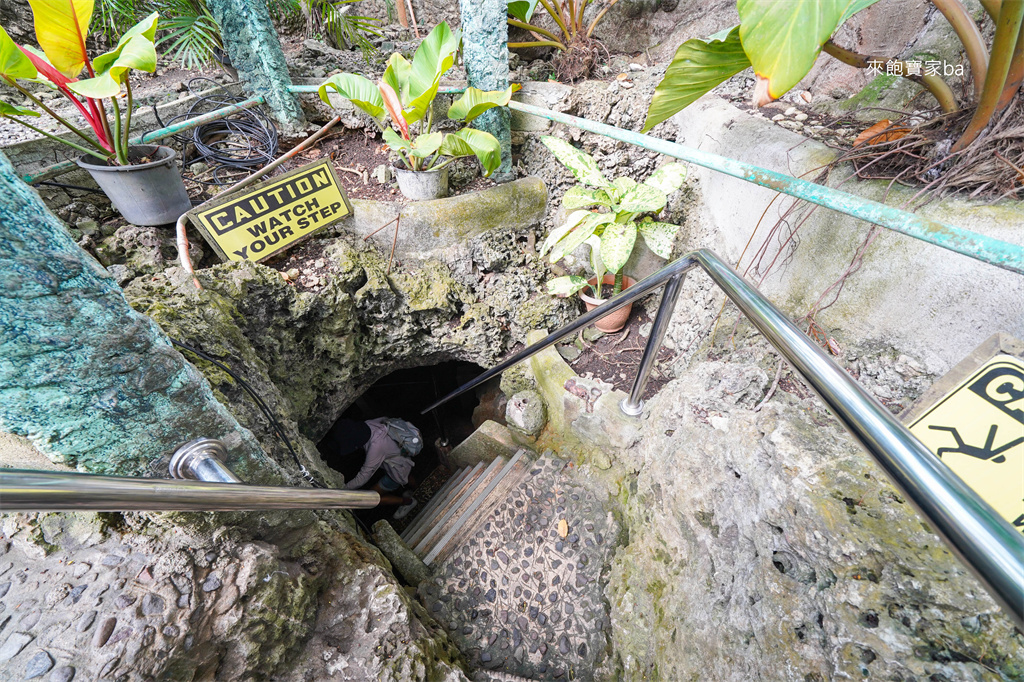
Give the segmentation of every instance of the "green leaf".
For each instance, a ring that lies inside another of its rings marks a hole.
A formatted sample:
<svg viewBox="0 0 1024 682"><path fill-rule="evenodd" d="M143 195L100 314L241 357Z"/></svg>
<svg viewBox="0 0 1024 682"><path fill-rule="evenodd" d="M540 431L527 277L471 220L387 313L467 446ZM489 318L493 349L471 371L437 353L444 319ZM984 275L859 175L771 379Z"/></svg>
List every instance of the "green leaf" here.
<svg viewBox="0 0 1024 682"><path fill-rule="evenodd" d="M602 214L590 212L567 236L562 239L552 248L549 262L554 263L559 260L585 242L595 231L600 226L614 221L614 216L606 213Z"/></svg>
<svg viewBox="0 0 1024 682"><path fill-rule="evenodd" d="M678 48L664 77L655 90L642 132L647 132L659 123L669 118L732 76L751 65L740 41L740 26L731 29L724 40L712 40L692 39L685 42ZM799 2L778 4L803 4Z"/></svg>
<svg viewBox="0 0 1024 682"><path fill-rule="evenodd" d="M110 67L92 78L69 83L68 88L78 94L92 98L102 98L117 97L121 92L121 87L127 79L131 68L152 73L156 67L156 53L154 43L144 35L136 35L115 50L100 56L113 58L102 61Z"/></svg>
<svg viewBox="0 0 1024 682"><path fill-rule="evenodd" d="M330 105L328 94L328 89L332 89L362 111L366 113L382 124L385 118L385 113L383 99L379 90L372 82L360 75L343 73L335 75L320 85L318 92L321 99L324 103Z"/></svg>
<svg viewBox="0 0 1024 682"><path fill-rule="evenodd" d="M575 185L564 194L562 200L562 208L567 209L586 208L594 205L613 206L611 199L605 191L600 189L590 189L580 185Z"/></svg>
<svg viewBox="0 0 1024 682"><path fill-rule="evenodd" d="M550 136L542 136L541 141L555 156L558 160L570 170L579 182L594 187L607 187L611 185L600 171L594 159L562 139Z"/></svg>
<svg viewBox="0 0 1024 682"><path fill-rule="evenodd" d="M673 162L662 165L653 174L644 181L644 184L656 188L667 195L679 189L685 180L687 171L685 164Z"/></svg>
<svg viewBox="0 0 1024 682"><path fill-rule="evenodd" d="M139 63L139 67L131 64L131 68L152 72L155 68L156 59L154 42L159 17L158 13L154 12L130 28L122 35L114 49L98 56L91 62L95 73L101 73L112 69L123 53L127 50L135 54L131 59ZM152 53L152 68L147 68L149 64L149 53L150 49ZM149 43L149 51L145 46Z"/></svg>
<svg viewBox="0 0 1024 682"><path fill-rule="evenodd" d="M36 68L29 59L19 48L4 29L0 25L0 76L13 80L18 79L35 79L38 73Z"/></svg>
<svg viewBox="0 0 1024 682"><path fill-rule="evenodd" d="M0 118L12 116L25 116L38 117L42 115L39 112L19 106L10 104L0 99Z"/></svg>
<svg viewBox="0 0 1024 682"><path fill-rule="evenodd" d="M556 278L547 282L547 287L549 294L561 297L566 297L576 293L588 285L587 280L580 276L572 275L574 276L568 276Z"/></svg>
<svg viewBox="0 0 1024 682"><path fill-rule="evenodd" d="M877 0L848 0L839 4L845 5L843 12L838 24L840 26L857 13L879 1Z"/></svg>
<svg viewBox="0 0 1024 682"><path fill-rule="evenodd" d="M467 128L462 130L445 135L440 148L440 154L454 158L475 155L479 160L487 177L501 165L501 149L498 140L488 133L471 128Z"/></svg>
<svg viewBox="0 0 1024 682"><path fill-rule="evenodd" d="M547 253L549 249L559 241L583 220L591 212L584 210L579 210L573 212L568 215L565 223L551 231L541 246L539 254L542 258Z"/></svg>
<svg viewBox="0 0 1024 682"><path fill-rule="evenodd" d="M385 142L392 150L408 153L412 153L412 145L410 141L406 140L390 127L389 127L384 129L382 134Z"/></svg>
<svg viewBox="0 0 1024 682"><path fill-rule="evenodd" d="M660 257L667 259L671 257L675 238L680 228L676 225L653 221L639 222L639 231L650 250Z"/></svg>
<svg viewBox="0 0 1024 682"><path fill-rule="evenodd" d="M510 15L523 22L529 22L535 10L538 0L508 0L507 5L507 10Z"/></svg>
<svg viewBox="0 0 1024 682"><path fill-rule="evenodd" d="M766 82L768 98L776 99L796 85L811 69L823 45L842 23L855 13L873 4L876 0L821 0L802 2L780 2L776 0L738 0L737 7L740 18L740 37L743 49L748 57L758 78Z"/></svg>
<svg viewBox="0 0 1024 682"><path fill-rule="evenodd" d="M421 43L415 53L408 76L408 94L398 90L403 99L403 105L407 106L406 119L410 124L422 119L426 114L437 93L440 79L454 63L455 55L461 41L461 30L452 32L447 23L442 20Z"/></svg>
<svg viewBox="0 0 1024 682"><path fill-rule="evenodd" d="M637 182L628 177L620 177L612 180L612 185L618 192L618 197L620 200L623 195L637 185Z"/></svg>
<svg viewBox="0 0 1024 682"><path fill-rule="evenodd" d="M620 205L620 211L635 213L656 213L662 210L667 202L667 197L664 192L649 185L641 183L636 185L623 195Z"/></svg>
<svg viewBox="0 0 1024 682"><path fill-rule="evenodd" d="M451 105L447 113L448 118L454 120L465 120L468 124L481 114L492 108L508 105L514 88L510 86L505 91L485 91L471 87L467 88L463 95Z"/></svg>
<svg viewBox="0 0 1024 682"><path fill-rule="evenodd" d="M624 267L632 252L637 237L637 227L634 222L626 223L613 223L607 226L601 236L601 257L608 271L612 273L617 273Z"/></svg>
<svg viewBox="0 0 1024 682"><path fill-rule="evenodd" d="M435 153L440 147L442 143L444 135L440 132L427 134L418 136L413 140L412 145L411 155L418 158L425 158Z"/></svg>
<svg viewBox="0 0 1024 682"><path fill-rule="evenodd" d="M386 68L382 80L393 88L399 95L403 102L404 107L411 99L409 92L410 88L410 77L412 69L412 65L404 56L399 53L394 53L388 58Z"/></svg>

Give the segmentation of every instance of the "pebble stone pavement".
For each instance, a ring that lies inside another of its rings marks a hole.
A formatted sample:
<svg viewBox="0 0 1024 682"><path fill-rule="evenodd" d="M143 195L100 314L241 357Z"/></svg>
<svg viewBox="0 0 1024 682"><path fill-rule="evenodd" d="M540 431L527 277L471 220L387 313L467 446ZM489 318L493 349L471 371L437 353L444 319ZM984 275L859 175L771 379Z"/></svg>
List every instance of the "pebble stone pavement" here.
<svg viewBox="0 0 1024 682"><path fill-rule="evenodd" d="M460 649L477 666L537 680L590 679L607 647L610 619L601 593L618 530L615 520L592 493L576 479L569 464L548 453L535 462L522 481L495 510L482 528L438 568L435 578L420 585L421 594L432 615L447 628ZM559 533L559 521L567 521L565 538Z"/></svg>

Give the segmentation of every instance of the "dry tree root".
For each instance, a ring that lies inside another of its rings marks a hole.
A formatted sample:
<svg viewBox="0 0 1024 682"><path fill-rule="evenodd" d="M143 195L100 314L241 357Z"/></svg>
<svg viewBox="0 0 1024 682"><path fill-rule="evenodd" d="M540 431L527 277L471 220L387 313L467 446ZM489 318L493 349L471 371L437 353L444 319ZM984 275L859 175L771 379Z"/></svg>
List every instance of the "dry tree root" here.
<svg viewBox="0 0 1024 682"><path fill-rule="evenodd" d="M1018 93L1004 113L987 128L972 144L962 151L950 153L952 143L970 120L970 110L935 117L924 121L916 116L907 115L891 122L886 130L841 156L836 163L851 162L859 179L881 179L919 189L909 203L914 208L918 208L937 196L958 193L974 198L987 198L995 201L1005 198L1024 198L1024 114L1024 95Z"/></svg>
<svg viewBox="0 0 1024 682"><path fill-rule="evenodd" d="M573 83L585 79L591 72L598 62L602 50L607 53L607 49L598 40L579 35L569 44L567 50L558 54L553 61L556 76L560 82Z"/></svg>

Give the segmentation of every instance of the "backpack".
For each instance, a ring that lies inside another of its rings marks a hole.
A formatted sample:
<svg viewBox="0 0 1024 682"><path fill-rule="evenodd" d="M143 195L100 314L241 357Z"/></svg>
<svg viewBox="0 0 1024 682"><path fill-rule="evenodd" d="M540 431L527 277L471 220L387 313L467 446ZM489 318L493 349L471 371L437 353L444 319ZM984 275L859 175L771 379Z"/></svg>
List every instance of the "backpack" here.
<svg viewBox="0 0 1024 682"><path fill-rule="evenodd" d="M420 430L415 426L409 422L398 418L386 418L383 423L386 425L389 437L397 443L403 452L411 457L418 455L421 451L423 447L423 439Z"/></svg>

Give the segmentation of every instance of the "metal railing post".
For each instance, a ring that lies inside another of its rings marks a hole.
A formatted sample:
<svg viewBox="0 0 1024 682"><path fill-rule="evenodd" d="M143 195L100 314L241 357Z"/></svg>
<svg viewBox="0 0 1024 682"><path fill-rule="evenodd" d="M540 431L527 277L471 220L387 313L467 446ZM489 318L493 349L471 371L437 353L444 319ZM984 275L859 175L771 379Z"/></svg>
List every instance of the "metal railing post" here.
<svg viewBox="0 0 1024 682"><path fill-rule="evenodd" d="M169 464L169 472L174 479L189 479L207 482L226 483L243 483L240 479L231 471L223 461L226 456L226 449L222 441L210 438L199 438L183 445L174 453Z"/></svg>
<svg viewBox="0 0 1024 682"><path fill-rule="evenodd" d="M665 287L662 297L638 370L630 395L620 402L620 409L624 414L636 417L642 413L644 405L642 396L667 330L685 277L685 271L670 278Z"/></svg>

